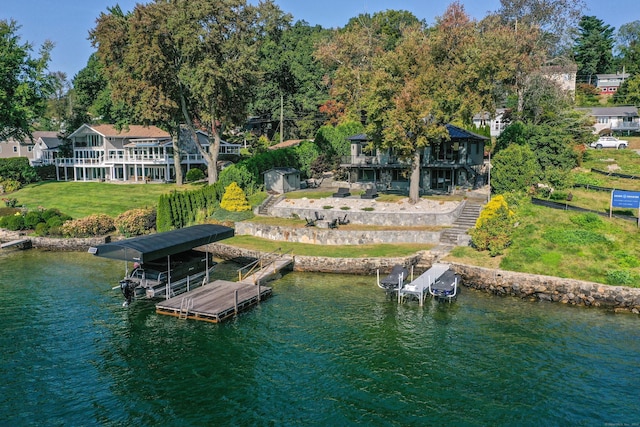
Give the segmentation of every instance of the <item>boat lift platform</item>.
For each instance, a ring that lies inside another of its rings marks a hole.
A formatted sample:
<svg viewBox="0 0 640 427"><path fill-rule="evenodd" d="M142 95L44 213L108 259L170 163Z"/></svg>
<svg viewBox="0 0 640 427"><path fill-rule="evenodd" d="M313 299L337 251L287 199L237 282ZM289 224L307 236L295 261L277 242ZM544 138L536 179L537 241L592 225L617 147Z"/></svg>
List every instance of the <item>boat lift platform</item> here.
<svg viewBox="0 0 640 427"><path fill-rule="evenodd" d="M410 296L417 298L422 307L424 300L427 295L431 295L430 288L449 270L450 266L449 264L436 263L431 266L432 267L414 280L398 289L398 301L399 303L404 299Z"/></svg>

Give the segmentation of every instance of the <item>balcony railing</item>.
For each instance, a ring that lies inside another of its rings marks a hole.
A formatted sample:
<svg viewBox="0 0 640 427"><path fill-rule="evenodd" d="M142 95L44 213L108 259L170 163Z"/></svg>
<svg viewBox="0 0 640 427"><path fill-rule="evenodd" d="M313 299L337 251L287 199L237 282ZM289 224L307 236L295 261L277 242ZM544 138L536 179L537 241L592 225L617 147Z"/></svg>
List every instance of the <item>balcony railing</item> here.
<svg viewBox="0 0 640 427"><path fill-rule="evenodd" d="M369 156L359 155L357 156L343 156L341 159L341 164L352 165L352 166L357 165L367 166L368 165L404 165L408 163L402 162L398 158L391 156Z"/></svg>
<svg viewBox="0 0 640 427"><path fill-rule="evenodd" d="M146 164L165 165L174 163L172 155L131 155L127 154L121 155L118 153L107 156L101 156L97 158L57 158L51 163L61 167L102 166L113 166L114 164L135 165ZM205 160L203 156L199 154L186 154L181 156L181 164L206 164Z"/></svg>

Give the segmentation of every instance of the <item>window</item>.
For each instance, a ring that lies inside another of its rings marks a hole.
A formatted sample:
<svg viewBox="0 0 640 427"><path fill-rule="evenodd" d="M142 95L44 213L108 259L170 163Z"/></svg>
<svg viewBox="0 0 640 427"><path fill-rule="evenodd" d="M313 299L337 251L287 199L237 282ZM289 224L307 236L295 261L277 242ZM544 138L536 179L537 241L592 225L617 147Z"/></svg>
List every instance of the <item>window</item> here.
<svg viewBox="0 0 640 427"><path fill-rule="evenodd" d="M18 148L17 146L13 146L13 152L16 153L18 152Z"/></svg>
<svg viewBox="0 0 640 427"><path fill-rule="evenodd" d="M605 124L609 122L609 118L608 117L604 117L600 116L597 119L597 123L601 124Z"/></svg>

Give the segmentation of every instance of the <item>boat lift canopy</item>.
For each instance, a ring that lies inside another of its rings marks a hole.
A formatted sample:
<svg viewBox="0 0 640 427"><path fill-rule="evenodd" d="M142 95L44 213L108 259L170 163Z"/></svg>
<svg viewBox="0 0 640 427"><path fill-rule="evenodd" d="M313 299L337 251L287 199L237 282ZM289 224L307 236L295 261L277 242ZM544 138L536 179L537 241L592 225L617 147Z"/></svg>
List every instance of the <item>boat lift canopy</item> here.
<svg viewBox="0 0 640 427"><path fill-rule="evenodd" d="M225 226L209 224L202 224L165 232L141 236L91 247L88 251L97 256L113 259L142 263L152 261L164 257L187 251L191 249L228 238L234 237L234 229Z"/></svg>

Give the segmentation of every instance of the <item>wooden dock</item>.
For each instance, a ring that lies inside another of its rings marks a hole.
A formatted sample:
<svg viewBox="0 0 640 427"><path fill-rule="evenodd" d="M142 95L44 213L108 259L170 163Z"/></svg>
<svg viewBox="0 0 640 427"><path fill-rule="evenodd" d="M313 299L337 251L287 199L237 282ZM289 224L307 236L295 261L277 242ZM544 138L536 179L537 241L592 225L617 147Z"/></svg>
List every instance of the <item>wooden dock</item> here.
<svg viewBox="0 0 640 427"><path fill-rule="evenodd" d="M229 318L271 296L272 288L248 283L217 280L194 290L166 300L156 304L156 313L173 316L183 319L191 319L217 323Z"/></svg>
<svg viewBox="0 0 640 427"><path fill-rule="evenodd" d="M32 247L32 243L30 239L17 239L19 240L14 240L9 242L3 243L0 244L0 249L2 249L12 247L17 247L20 249L28 249Z"/></svg>
<svg viewBox="0 0 640 427"><path fill-rule="evenodd" d="M254 262L250 271L244 278L241 273L244 269L239 270L240 274L238 282L219 280L207 284L201 287L156 304L156 313L174 316L183 319L192 319L217 323L229 318L271 296L273 289L262 284L279 277L281 271L291 265L294 261L293 257L280 257L272 261L263 263L259 260Z"/></svg>

